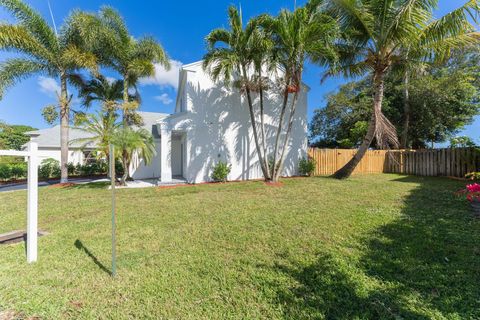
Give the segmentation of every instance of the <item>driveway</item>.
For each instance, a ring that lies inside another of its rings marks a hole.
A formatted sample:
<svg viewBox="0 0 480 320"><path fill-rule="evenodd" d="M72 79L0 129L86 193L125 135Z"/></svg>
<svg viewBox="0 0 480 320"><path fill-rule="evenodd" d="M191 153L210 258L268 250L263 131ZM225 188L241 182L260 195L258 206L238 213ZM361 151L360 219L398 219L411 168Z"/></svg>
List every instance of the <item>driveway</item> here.
<svg viewBox="0 0 480 320"><path fill-rule="evenodd" d="M22 190L26 190L27 188L27 184L25 183L18 183L14 184L0 185L0 192L15 191ZM99 180L99 178L72 178L68 180L70 181L68 182L78 183L87 183ZM61 181L59 180L50 180L48 181L42 181L38 183L38 187L43 187L52 185L57 184Z"/></svg>

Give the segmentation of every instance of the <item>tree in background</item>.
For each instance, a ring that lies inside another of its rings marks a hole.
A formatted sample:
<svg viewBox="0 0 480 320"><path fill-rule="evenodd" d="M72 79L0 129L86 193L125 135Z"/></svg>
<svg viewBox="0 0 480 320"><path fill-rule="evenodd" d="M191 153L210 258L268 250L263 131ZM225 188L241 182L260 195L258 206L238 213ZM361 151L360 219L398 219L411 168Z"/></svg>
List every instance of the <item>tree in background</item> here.
<svg viewBox="0 0 480 320"><path fill-rule="evenodd" d="M453 148L461 148L474 147L477 145L476 144L473 139L467 136L458 136L456 137L452 137L450 140L450 147Z"/></svg>
<svg viewBox="0 0 480 320"><path fill-rule="evenodd" d="M14 125L0 124L0 148L15 150L21 150L23 145L27 143L30 139L30 137L24 134L27 132L37 130L34 128L29 126L23 125Z"/></svg>
<svg viewBox="0 0 480 320"><path fill-rule="evenodd" d="M81 69L88 69L95 73L97 69L97 58L91 53L83 50L79 44L81 39L75 36L76 32L72 32L71 19L67 19L59 33L49 25L43 17L29 6L20 0L0 0L0 5L17 18L18 23L14 25L4 23L0 24L0 49L21 53L21 57L11 58L0 63L0 97L7 88L28 77L35 75L47 75L60 80L60 91L58 95L58 107L60 111L61 139L60 143L61 149L61 183L68 182L67 164L68 160L68 136L70 116L70 104L72 96L68 94L67 85L68 81L78 76L77 72Z"/></svg>
<svg viewBox="0 0 480 320"><path fill-rule="evenodd" d="M395 64L402 63L405 57L404 53L412 44L416 45L415 51L421 51L427 48L431 48L431 43L445 38L455 38L468 23L463 15L450 16L446 19L442 18L437 21L428 33L422 33L420 28L433 21L432 14L438 2L434 0L404 1L400 2L388 0L325 0L326 7L339 21L344 37L338 44L341 59L339 64L330 69L329 74L343 74L347 76L359 76L369 72L372 80L373 101L367 133L356 154L347 164L335 173L334 177L341 179L349 177L363 157L375 138L377 145L384 147L397 147L399 143L395 126L389 121L382 111L385 89L385 78ZM442 52L447 48L439 46L435 51Z"/></svg>
<svg viewBox="0 0 480 320"><path fill-rule="evenodd" d="M102 75L96 77L89 80L78 83L79 88L79 92L78 94L82 104L86 109L90 108L93 102L98 102L101 104L101 108L104 113L106 118L112 117L116 118L117 116L116 112L121 106L121 102L123 98L123 80L116 80L110 81Z"/></svg>
<svg viewBox="0 0 480 320"><path fill-rule="evenodd" d="M413 79L410 83L411 98L409 102L411 111L408 140L413 148L424 148L434 143L446 142L451 136L457 134L465 125L470 124L479 112L480 75L478 62L478 54L471 50L457 52L444 64L429 67L424 74ZM365 124L369 119L369 114L372 98L372 91L369 77L361 80L342 85L338 92L327 96L327 102L324 108L315 110L310 126L310 143L321 147L358 147L362 140L362 131L366 132ZM383 112L394 124L397 132L402 132L404 123L404 100L402 79L390 74L385 81L385 97L383 107ZM372 141L374 147L382 147L376 145L376 141Z"/></svg>
<svg viewBox="0 0 480 320"><path fill-rule="evenodd" d="M401 148L406 148L410 147L409 134L409 128L411 115L410 106L410 82L412 77L415 78L422 74L429 65L441 61L447 60L455 49L463 48L476 43L478 37L478 33L468 21L468 16L474 18L477 7L477 0L470 0L462 6L440 18L419 26L419 35L416 40L402 46L402 61L394 66L400 70L403 86L403 122L400 143Z"/></svg>
<svg viewBox="0 0 480 320"><path fill-rule="evenodd" d="M155 75L155 64L159 63L167 69L171 68L167 54L161 45L152 37L143 37L136 39L130 34L125 22L118 12L112 8L106 6L101 8L98 14L92 14L78 11L74 15L75 31L83 38L86 44L90 49L98 57L101 64L118 72L122 78L123 84L123 102L122 106L123 112L123 120L125 125L132 124L139 124L140 119L135 112L139 105L138 99L132 99L132 95L129 94L130 87L137 92L136 87L139 79L143 77L149 77Z"/></svg>

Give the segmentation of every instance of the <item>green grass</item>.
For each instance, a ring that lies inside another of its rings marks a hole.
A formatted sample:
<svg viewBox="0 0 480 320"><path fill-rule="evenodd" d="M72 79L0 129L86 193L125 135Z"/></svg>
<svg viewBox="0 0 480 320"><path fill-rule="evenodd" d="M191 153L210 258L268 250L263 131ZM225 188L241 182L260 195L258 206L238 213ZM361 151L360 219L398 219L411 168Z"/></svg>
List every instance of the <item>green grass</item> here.
<svg viewBox="0 0 480 320"><path fill-rule="evenodd" d="M39 226L51 233L39 239L39 262L32 265L26 264L24 244L0 246L0 309L19 312L23 316L36 316L47 319L136 319L140 318L225 319L445 319L480 319L480 219L473 219L467 203L452 195L463 183L446 179L408 177L397 175L368 175L342 181L326 178L286 179L283 187L272 187L256 182L190 186L171 189L134 189L118 191L118 277L110 278L110 193L100 185L66 188L41 188L39 195ZM0 193L0 232L23 228L25 224L26 192Z"/></svg>

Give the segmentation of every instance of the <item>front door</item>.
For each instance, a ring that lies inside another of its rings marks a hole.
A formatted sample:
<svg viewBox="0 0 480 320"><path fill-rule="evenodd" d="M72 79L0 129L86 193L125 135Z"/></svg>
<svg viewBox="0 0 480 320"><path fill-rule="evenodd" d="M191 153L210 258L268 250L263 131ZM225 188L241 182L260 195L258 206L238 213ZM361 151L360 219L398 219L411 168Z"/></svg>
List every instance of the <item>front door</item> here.
<svg viewBox="0 0 480 320"><path fill-rule="evenodd" d="M183 175L183 142L181 138L182 137L172 137L172 152L171 157L172 165L171 163L172 172L172 176L182 177Z"/></svg>

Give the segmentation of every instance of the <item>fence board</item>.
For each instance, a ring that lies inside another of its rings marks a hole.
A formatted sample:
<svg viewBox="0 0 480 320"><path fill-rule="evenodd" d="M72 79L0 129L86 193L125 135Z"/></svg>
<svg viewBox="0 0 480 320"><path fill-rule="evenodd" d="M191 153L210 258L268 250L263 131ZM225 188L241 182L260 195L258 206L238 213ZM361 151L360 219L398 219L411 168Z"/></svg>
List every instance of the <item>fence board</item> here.
<svg viewBox="0 0 480 320"><path fill-rule="evenodd" d="M480 152L475 148L445 148L441 149L411 150L368 150L363 158L353 173L355 174L374 173L396 173L425 176L448 176L463 177L469 172L476 171L480 171ZM331 175L344 166L355 154L357 150L349 149L324 149L310 148L308 151L309 157L316 161L315 175Z"/></svg>

